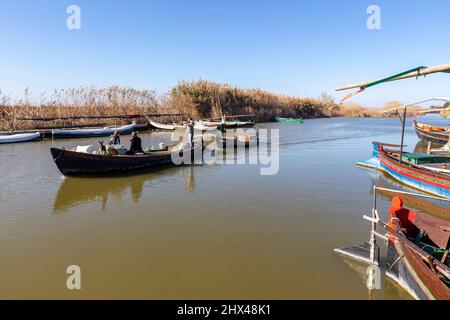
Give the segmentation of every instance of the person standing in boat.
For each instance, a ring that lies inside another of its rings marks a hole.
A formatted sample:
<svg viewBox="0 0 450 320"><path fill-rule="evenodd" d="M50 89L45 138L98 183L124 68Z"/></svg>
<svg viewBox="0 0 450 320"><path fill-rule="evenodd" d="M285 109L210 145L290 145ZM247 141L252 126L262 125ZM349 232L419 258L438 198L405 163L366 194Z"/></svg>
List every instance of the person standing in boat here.
<svg viewBox="0 0 450 320"><path fill-rule="evenodd" d="M141 138L137 136L137 131L133 132L131 137L132 137L130 141L130 149L128 153L129 154L143 153Z"/></svg>
<svg viewBox="0 0 450 320"><path fill-rule="evenodd" d="M107 144L112 145L120 145L120 133L119 131L115 131L113 135L110 136L109 143Z"/></svg>
<svg viewBox="0 0 450 320"><path fill-rule="evenodd" d="M189 118L187 122L187 126L186 130L189 144L192 148L193 143L194 131L194 125L193 121Z"/></svg>

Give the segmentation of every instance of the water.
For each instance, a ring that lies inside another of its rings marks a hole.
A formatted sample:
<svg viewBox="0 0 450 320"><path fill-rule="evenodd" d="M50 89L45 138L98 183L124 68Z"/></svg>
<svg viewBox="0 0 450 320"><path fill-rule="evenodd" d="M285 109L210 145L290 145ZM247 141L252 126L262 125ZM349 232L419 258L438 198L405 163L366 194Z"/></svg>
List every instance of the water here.
<svg viewBox="0 0 450 320"><path fill-rule="evenodd" d="M368 239L369 223L361 218L371 209L371 188L380 174L354 166L357 161L370 158L372 140L400 143L399 119L316 119L300 125L284 124L266 124L261 127L280 128L280 168L277 175L261 176L258 165L209 165L163 169L156 172L128 177L100 178L63 178L51 159L49 148L94 143L99 139L61 140L0 146L0 157L3 171L0 180L0 298L190 299L409 299L407 295L391 282L383 280L382 290L369 292L365 285L365 267L348 261L333 253L333 248L360 243ZM82 274L82 290L66 290L66 267L74 264L80 266ZM168 134L160 133L141 134L144 144L156 144L168 140ZM418 140L409 124L406 133L406 141L411 151ZM438 123L443 121L428 117L424 121ZM379 200L387 206L388 198Z"/></svg>

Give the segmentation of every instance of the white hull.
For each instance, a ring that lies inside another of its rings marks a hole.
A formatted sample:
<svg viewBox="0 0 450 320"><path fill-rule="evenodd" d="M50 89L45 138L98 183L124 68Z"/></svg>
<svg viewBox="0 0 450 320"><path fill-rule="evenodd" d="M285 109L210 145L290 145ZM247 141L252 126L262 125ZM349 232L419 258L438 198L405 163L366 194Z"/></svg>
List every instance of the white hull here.
<svg viewBox="0 0 450 320"><path fill-rule="evenodd" d="M42 137L41 136L39 132L35 132L37 133L28 133L9 135L4 135L0 136L0 144L13 143L26 142L31 141L38 140Z"/></svg>

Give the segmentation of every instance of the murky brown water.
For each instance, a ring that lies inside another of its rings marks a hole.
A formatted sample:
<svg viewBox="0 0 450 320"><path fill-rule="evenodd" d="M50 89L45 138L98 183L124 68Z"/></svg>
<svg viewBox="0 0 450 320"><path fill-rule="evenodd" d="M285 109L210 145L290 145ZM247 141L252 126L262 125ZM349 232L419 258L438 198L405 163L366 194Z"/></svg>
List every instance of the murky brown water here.
<svg viewBox="0 0 450 320"><path fill-rule="evenodd" d="M398 142L400 129L397 119L321 119L305 121L303 125L269 124L263 126L280 129L280 171L274 176L261 176L259 165L209 165L171 168L129 177L91 178L63 178L51 159L49 147L93 143L99 139L62 140L0 146L1 175L0 180L0 298L42 298L225 299L401 299L409 297L391 283L383 280L383 289L369 293L364 284L365 267L345 260L333 253L333 248L362 242L368 238L369 225L361 216L371 208L371 187L379 178L379 174L355 167L355 161L369 158L373 139ZM70 265L79 265L82 273L82 290L69 291L66 287L66 268ZM168 138L167 133L142 134L144 144L155 143ZM408 127L407 144L414 146L417 139Z"/></svg>

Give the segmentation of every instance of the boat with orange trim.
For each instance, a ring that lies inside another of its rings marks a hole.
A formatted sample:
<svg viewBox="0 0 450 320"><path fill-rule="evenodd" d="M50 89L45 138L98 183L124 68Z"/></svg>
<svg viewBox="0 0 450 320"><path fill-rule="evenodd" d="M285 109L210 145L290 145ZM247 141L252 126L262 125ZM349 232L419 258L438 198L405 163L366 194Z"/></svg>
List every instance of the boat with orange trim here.
<svg viewBox="0 0 450 320"><path fill-rule="evenodd" d="M423 141L442 145L447 143L449 139L449 133L446 127L442 127L429 125L420 123L413 119L413 126L419 139Z"/></svg>

